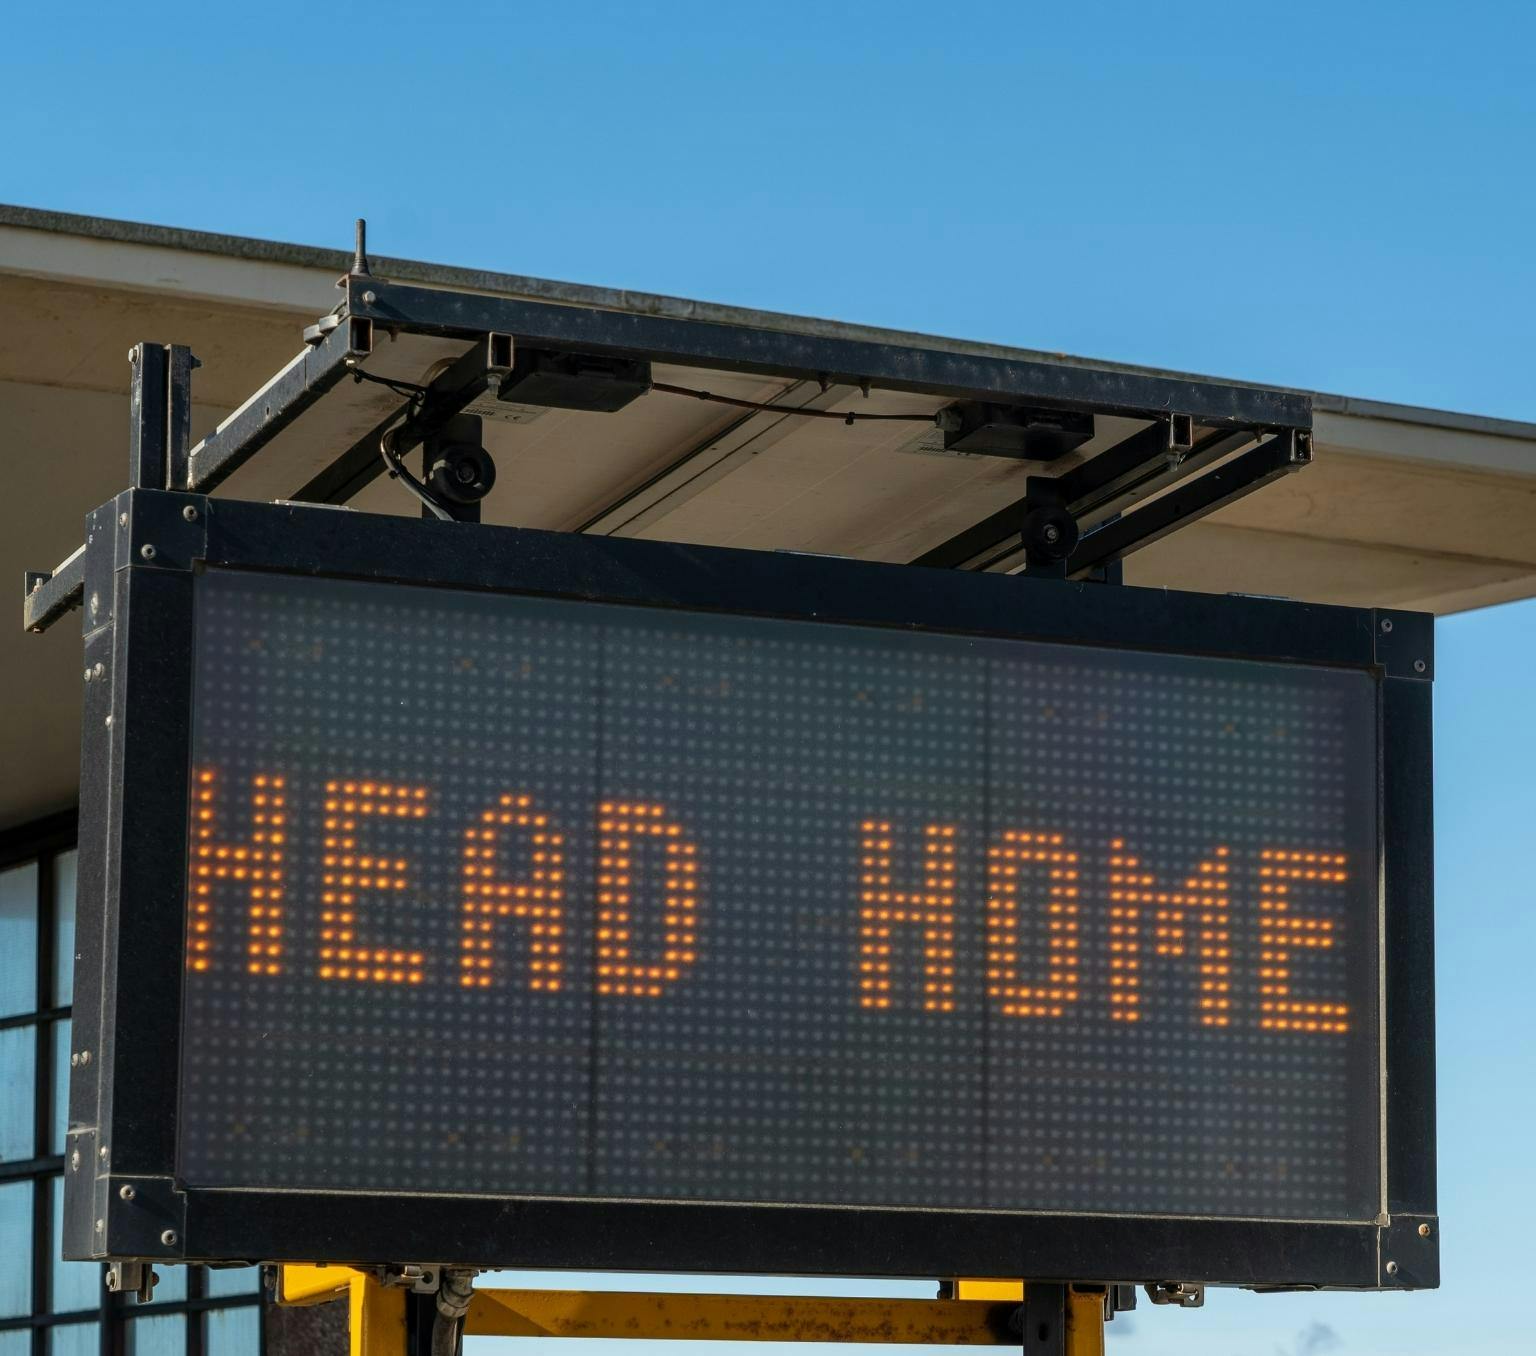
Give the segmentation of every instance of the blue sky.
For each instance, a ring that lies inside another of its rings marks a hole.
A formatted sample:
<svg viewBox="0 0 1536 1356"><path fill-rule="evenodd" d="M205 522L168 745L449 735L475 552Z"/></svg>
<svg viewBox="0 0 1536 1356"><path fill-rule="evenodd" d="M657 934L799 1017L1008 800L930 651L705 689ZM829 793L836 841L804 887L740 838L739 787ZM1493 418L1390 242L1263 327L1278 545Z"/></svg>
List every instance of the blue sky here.
<svg viewBox="0 0 1536 1356"><path fill-rule="evenodd" d="M7 14L0 52L0 201L339 247L358 213L369 217L375 252L658 291L1536 421L1532 355L1536 7L1520 4L605 4L560 6L294 6L20 7ZM1514 1350L1518 1300L1493 1312L1481 1287L1512 1272L1532 1203L1533 1054L1525 967L1536 948L1525 865L1536 757L1536 604L1451 619L1440 626L1437 692L1442 1214L1446 1289L1424 1296L1217 1297L1203 1312L1142 1311L1113 1330L1112 1352L1222 1354Z"/></svg>

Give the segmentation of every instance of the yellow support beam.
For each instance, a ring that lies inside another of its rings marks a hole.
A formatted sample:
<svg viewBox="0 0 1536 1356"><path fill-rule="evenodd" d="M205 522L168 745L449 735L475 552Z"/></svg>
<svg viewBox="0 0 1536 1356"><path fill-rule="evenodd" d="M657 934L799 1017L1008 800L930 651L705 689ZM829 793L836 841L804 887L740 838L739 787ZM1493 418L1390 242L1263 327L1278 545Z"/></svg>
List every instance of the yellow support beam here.
<svg viewBox="0 0 1536 1356"><path fill-rule="evenodd" d="M1022 1280L960 1278L955 1283L954 1297L958 1300L1012 1301L1021 1304L1024 1296L1024 1284Z"/></svg>
<svg viewBox="0 0 1536 1356"><path fill-rule="evenodd" d="M1019 1347L1021 1336L1010 1324L1024 1295L1022 1282L966 1279L957 1283L954 1300L842 1299L737 1295L476 1289L467 1317L465 1333L480 1336L616 1338L668 1340L758 1341L1003 1346ZM307 1305L348 1297L351 1356L406 1356L406 1291L399 1287L380 1285L373 1275L344 1266L282 1266L276 1295L282 1304ZM1104 1356L1104 1295L1068 1291L1066 1356Z"/></svg>
<svg viewBox="0 0 1536 1356"><path fill-rule="evenodd" d="M966 1345L1018 1345L1021 1338L1007 1330L1014 1305L932 1300L841 1299L707 1294L668 1294L523 1290L476 1290L464 1331L474 1335L740 1341L904 1343Z"/></svg>
<svg viewBox="0 0 1536 1356"><path fill-rule="evenodd" d="M287 1264L279 1268L276 1302L285 1305L301 1307L322 1303L344 1297L349 1293L353 1280L360 1277L360 1273L348 1267L322 1264L316 1265Z"/></svg>

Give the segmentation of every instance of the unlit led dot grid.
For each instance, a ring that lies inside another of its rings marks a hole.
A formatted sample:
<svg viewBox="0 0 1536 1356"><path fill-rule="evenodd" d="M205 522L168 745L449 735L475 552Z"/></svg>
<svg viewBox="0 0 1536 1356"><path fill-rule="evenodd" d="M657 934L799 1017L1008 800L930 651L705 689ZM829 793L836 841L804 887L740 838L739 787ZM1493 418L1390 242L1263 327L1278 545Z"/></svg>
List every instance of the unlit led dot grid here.
<svg viewBox="0 0 1536 1356"><path fill-rule="evenodd" d="M1374 686L1356 673L214 571L199 586L181 1168L190 1183L1338 1219L1374 1217L1376 1187Z"/></svg>

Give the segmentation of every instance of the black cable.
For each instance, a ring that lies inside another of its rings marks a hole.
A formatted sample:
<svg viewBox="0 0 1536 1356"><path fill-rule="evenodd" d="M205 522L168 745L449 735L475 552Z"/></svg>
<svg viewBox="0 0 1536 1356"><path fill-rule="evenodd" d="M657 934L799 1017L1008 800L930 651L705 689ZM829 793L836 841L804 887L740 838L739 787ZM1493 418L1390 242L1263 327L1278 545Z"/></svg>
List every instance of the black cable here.
<svg viewBox="0 0 1536 1356"><path fill-rule="evenodd" d="M465 1320L473 1295L473 1282L476 1273L472 1269L446 1268L442 1273L435 1303L436 1310L431 1337L431 1356L456 1356L460 1352Z"/></svg>
<svg viewBox="0 0 1536 1356"><path fill-rule="evenodd" d="M455 521L453 513L435 497L427 486L413 476L393 450L393 436L399 429L391 427L380 436L380 451L390 478L397 478L441 521Z"/></svg>
<svg viewBox="0 0 1536 1356"><path fill-rule="evenodd" d="M411 474L393 448L393 438L401 426L389 427L380 437L380 453L390 478L399 480L438 520L455 521L454 514L434 496L428 487ZM409 417L421 410L428 392L427 386L382 377L354 367L351 372L356 382L366 381L383 386L408 400L403 412Z"/></svg>
<svg viewBox="0 0 1536 1356"><path fill-rule="evenodd" d="M418 401L428 393L427 387L397 379L386 378L366 371L360 367L353 366L351 370L354 381L360 383L364 381L383 386L397 394Z"/></svg>
<svg viewBox="0 0 1536 1356"><path fill-rule="evenodd" d="M758 411L837 420L850 425L857 421L895 421L936 423L936 416L931 414L909 414L837 412L754 401L715 394L707 391L653 381L651 390Z"/></svg>

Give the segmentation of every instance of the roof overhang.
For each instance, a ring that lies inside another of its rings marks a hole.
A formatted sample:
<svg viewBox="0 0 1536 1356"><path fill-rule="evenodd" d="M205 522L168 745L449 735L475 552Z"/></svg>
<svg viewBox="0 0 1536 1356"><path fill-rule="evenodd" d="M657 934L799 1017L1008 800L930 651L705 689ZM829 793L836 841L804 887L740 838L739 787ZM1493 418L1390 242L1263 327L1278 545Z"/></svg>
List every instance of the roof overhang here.
<svg viewBox="0 0 1536 1356"><path fill-rule="evenodd" d="M83 513L125 486L129 347L142 340L189 345L202 363L194 384L193 438L205 438L302 349L301 330L337 305L350 256L336 251L0 207L0 412L11 477L2 550L12 576L60 561L79 544ZM774 418L652 393L620 415L551 410L524 424L486 425L502 470L486 518L523 525L910 561L1022 497L1028 462L936 455L911 447L920 426ZM1199 591L1243 592L1450 612L1536 595L1536 425L1312 393L1314 463L1129 557L1126 582ZM373 268L390 282L784 336L789 348L825 342L953 355L958 362L1035 365L1064 375L1119 375L1127 386L1218 386L1210 378L662 297L381 258ZM30 769L0 790L0 824L70 802L76 782L76 651L63 637L29 638L13 625L0 649L13 706L0 735L5 766ZM375 389L336 405L339 425L268 447L230 479L220 492L250 498L291 497L385 409ZM941 402L914 392L787 380L771 372L707 371L681 365L667 379L754 401L809 402L825 409L929 413ZM379 371L413 381L465 346L407 335L378 347ZM385 481L373 481L351 501L371 511L415 515L418 506ZM1100 419L1099 440L1113 440L1138 426L1112 416ZM1249 383L1245 391L1307 396Z"/></svg>

